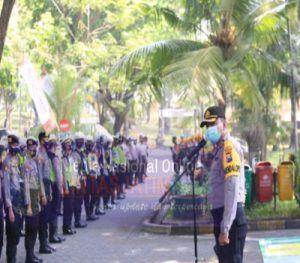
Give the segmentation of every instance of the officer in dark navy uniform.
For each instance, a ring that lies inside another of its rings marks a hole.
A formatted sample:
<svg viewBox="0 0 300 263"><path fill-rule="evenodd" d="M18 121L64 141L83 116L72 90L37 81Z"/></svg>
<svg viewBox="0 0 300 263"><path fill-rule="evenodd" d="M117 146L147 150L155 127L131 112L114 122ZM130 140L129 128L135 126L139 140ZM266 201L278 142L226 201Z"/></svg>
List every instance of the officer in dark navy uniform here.
<svg viewBox="0 0 300 263"><path fill-rule="evenodd" d="M76 189L80 189L80 182L79 178L78 169L75 164L72 149L72 142L71 138L66 138L62 143L62 170L64 187L63 208L63 235L72 235L76 233L76 231L72 229L72 218L74 214L75 200L75 195Z"/></svg>
<svg viewBox="0 0 300 263"><path fill-rule="evenodd" d="M4 198L3 190L5 186L4 187L3 172L3 162L6 156L6 143L5 145L4 141L0 141L0 258L1 258L3 243L3 236L4 224L3 219L4 221L3 212L3 206Z"/></svg>
<svg viewBox="0 0 300 263"><path fill-rule="evenodd" d="M51 206L50 222L49 229L49 243L59 243L64 242L65 238L58 235L58 221L59 207L63 193L63 184L61 170L61 163L56 151L58 146L58 142L55 136L51 135L49 139L49 143L47 151L48 156L51 162L50 169L49 178L51 182L52 195Z"/></svg>
<svg viewBox="0 0 300 263"><path fill-rule="evenodd" d="M5 160L3 164L3 170L5 198L6 225L6 234L7 238L6 253L8 263L16 263L17 247L19 242L21 230L22 218L22 212L25 204L24 199L24 193L23 189L24 183L21 177L19 166L19 162L17 154L20 152L19 141L18 137L14 135L8 135L8 149L9 151Z"/></svg>
<svg viewBox="0 0 300 263"><path fill-rule="evenodd" d="M243 152L239 143L231 136L227 130L227 124L225 118L225 112L221 107L213 106L206 110L204 116L204 120L201 124L201 127L207 126L206 137L214 146L212 154L212 160L209 173L209 179L208 199L211 206L211 211L214 222L214 233L216 241L215 251L218 257L219 263L243 263L243 253L247 230L247 222L244 209L245 195L244 161Z"/></svg>
<svg viewBox="0 0 300 263"><path fill-rule="evenodd" d="M88 136L86 139L85 146L85 154L87 161L87 167L86 186L84 200L85 209L86 213L87 221L94 221L98 219L98 217L94 215L94 209L96 205L97 201L97 197L98 187L97 177L100 176L100 168L95 150L95 143L92 137Z"/></svg>
<svg viewBox="0 0 300 263"><path fill-rule="evenodd" d="M44 254L50 254L56 250L49 245L48 238L49 237L48 232L48 228L50 221L51 208L52 194L52 190L51 186L50 175L51 161L47 153L48 148L49 144L48 139L49 141L49 135L44 132L40 132L38 137L40 145L38 151L38 165L39 173L41 176L43 181L47 203L42 206L41 211L39 215L39 236L40 246L39 253Z"/></svg>
<svg viewBox="0 0 300 263"><path fill-rule="evenodd" d="M77 132L75 135L75 144L76 148L73 154L75 164L78 170L79 175L80 179L80 188L76 189L75 196L75 204L74 208L75 220L75 225L74 223L75 228L84 228L88 225L86 224L81 222L81 218L82 206L84 199L85 190L86 186L87 166L87 162L86 157L84 151L84 145L85 141L84 136L81 132Z"/></svg>

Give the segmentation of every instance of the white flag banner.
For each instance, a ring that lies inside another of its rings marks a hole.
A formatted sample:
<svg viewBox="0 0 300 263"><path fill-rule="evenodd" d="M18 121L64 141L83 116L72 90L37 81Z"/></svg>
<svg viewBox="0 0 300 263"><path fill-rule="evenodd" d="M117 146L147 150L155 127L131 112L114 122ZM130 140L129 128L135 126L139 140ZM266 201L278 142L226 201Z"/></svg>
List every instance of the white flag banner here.
<svg viewBox="0 0 300 263"><path fill-rule="evenodd" d="M25 81L28 87L29 92L34 102L38 115L40 121L43 126L44 130L49 133L58 126L53 113L45 95L43 91L43 79L39 78L32 64L29 60L26 60L20 69L21 74Z"/></svg>

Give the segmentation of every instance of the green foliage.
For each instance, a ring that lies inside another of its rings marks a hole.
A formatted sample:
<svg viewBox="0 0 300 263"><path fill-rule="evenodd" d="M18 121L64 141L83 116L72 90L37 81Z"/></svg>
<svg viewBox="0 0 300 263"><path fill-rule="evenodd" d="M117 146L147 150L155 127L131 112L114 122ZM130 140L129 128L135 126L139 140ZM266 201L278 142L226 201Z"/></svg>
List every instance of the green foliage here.
<svg viewBox="0 0 300 263"><path fill-rule="evenodd" d="M289 96L290 76L291 63L287 53L286 28L286 17L290 17L293 21L294 34L292 38L295 46L295 62L300 54L296 45L299 41L295 17L296 1L224 0L191 0L173 1L169 0L151 1L110 0L102 1L61 0L37 1L20 0L16 4L4 54L6 63L0 72L1 87L9 87L10 93L7 97L13 103L18 64L27 56L39 67L46 65L49 72L53 71L53 75L60 90L56 90L57 96L51 102L59 119L66 114L75 121L80 115L86 96L81 96L79 101L69 107L70 114L65 106L65 100L69 100L75 94L85 94L88 88L89 102L100 116L102 112L106 120L116 119L133 110L133 98L137 98L136 104L140 103L139 98L145 102L143 96L136 96L137 92L149 94L163 107L168 107L174 96L183 101L175 106L193 107L213 101L226 104L232 102L241 101L241 117L246 111L248 121L260 111L267 115L275 110L274 99L274 89L281 89L282 95ZM278 116L271 114L258 119L260 127L267 128L266 135L272 143L277 133L286 138L286 131L277 120ZM66 68L73 68L66 75L65 80L59 79L62 73L59 64ZM86 83L78 86L72 96L72 84L84 79ZM296 84L299 74L300 70L295 68ZM123 75L110 73L125 73L126 83ZM32 107L26 105L26 111ZM98 90L102 90L101 97Z"/></svg>
<svg viewBox="0 0 300 263"><path fill-rule="evenodd" d="M57 122L58 122L64 118L67 118L74 125L77 120L78 123L78 116L79 118L83 107L84 99L83 93L84 81L81 77L76 71L74 67L61 67L60 71L55 73L53 77L53 90L52 95L48 96L48 100L53 110L54 110Z"/></svg>
<svg viewBox="0 0 300 263"><path fill-rule="evenodd" d="M178 182L174 187L172 193L175 195L192 195L192 184L191 182L189 183ZM207 184L204 184L200 185L199 183L195 182L195 195L206 196L208 191Z"/></svg>
<svg viewBox="0 0 300 263"><path fill-rule="evenodd" d="M7 104L12 104L16 98L16 66L9 61L8 61L4 59L2 62L0 72L0 92L1 90L0 96L0 100L3 99L6 105Z"/></svg>
<svg viewBox="0 0 300 263"><path fill-rule="evenodd" d="M249 219L257 219L255 220L264 219L285 218L287 219L298 218L300 217L300 213L299 206L295 200L293 201L281 201L277 200L277 207L275 212L273 202L271 203L260 203L256 202L251 208L246 210L246 213Z"/></svg>

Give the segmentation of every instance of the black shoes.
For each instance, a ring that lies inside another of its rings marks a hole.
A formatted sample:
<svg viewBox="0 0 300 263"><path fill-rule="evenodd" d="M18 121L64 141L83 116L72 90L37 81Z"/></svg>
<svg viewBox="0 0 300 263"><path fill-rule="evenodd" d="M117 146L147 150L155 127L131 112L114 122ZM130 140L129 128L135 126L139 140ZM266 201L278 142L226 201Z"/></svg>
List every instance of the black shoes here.
<svg viewBox="0 0 300 263"><path fill-rule="evenodd" d="M53 250L47 246L41 246L39 250L39 253L42 254L52 254Z"/></svg>
<svg viewBox="0 0 300 263"><path fill-rule="evenodd" d="M26 257L25 263L42 263L43 261L43 260L39 258L35 255L33 255L32 258L30 258Z"/></svg>
<svg viewBox="0 0 300 263"><path fill-rule="evenodd" d="M71 229L72 228L63 227L63 235L71 235L76 234L76 231Z"/></svg>
<svg viewBox="0 0 300 263"><path fill-rule="evenodd" d="M38 258L34 258L32 259L26 259L25 263L42 263L43 261L43 260Z"/></svg>
<svg viewBox="0 0 300 263"><path fill-rule="evenodd" d="M95 221L99 219L97 216L91 215L87 217L87 221Z"/></svg>
<svg viewBox="0 0 300 263"><path fill-rule="evenodd" d="M101 209L96 209L95 214L98 215L105 215L106 213L105 212L100 210Z"/></svg>
<svg viewBox="0 0 300 263"><path fill-rule="evenodd" d="M54 235L56 236L50 237L49 242L52 243L61 243L66 240L64 239L66 238L61 237Z"/></svg>
<svg viewBox="0 0 300 263"><path fill-rule="evenodd" d="M48 244L46 245L47 249L49 249L53 252L57 251L56 250L56 249L52 247Z"/></svg>
<svg viewBox="0 0 300 263"><path fill-rule="evenodd" d="M83 228L87 227L87 224L77 223L76 222L74 226L76 227L74 228Z"/></svg>

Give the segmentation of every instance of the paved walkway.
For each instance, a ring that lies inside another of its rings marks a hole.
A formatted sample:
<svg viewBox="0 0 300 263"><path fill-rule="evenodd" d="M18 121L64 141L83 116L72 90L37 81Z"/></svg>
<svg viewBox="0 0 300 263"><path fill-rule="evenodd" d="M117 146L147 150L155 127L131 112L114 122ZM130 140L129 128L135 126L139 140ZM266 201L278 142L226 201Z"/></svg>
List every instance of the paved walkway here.
<svg viewBox="0 0 300 263"><path fill-rule="evenodd" d="M127 198L119 202L117 208L109 211L97 221L88 224L87 228L83 230L80 229L75 236L67 237L67 241L61 244L54 246L58 249L53 255L42 255L45 263L84 263L86 262L93 263L177 263L194 262L194 249L192 236L170 236L151 234L145 233L141 231L141 225L145 218L151 215L156 206L157 201L164 191L166 185L170 180L172 173L169 158L169 150L153 150L150 161L148 177L145 184L137 186L127 192ZM300 236L300 230L294 230L290 231L262 232L249 233L245 250L245 263L263 263L258 242L259 238L282 236ZM198 246L199 262L216 262L213 258L214 256L212 235L198 236ZM19 245L18 262L24 262L25 259L23 237ZM4 262L5 255L0 262ZM35 248L38 249L38 243Z"/></svg>

